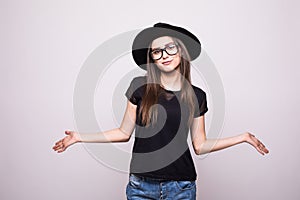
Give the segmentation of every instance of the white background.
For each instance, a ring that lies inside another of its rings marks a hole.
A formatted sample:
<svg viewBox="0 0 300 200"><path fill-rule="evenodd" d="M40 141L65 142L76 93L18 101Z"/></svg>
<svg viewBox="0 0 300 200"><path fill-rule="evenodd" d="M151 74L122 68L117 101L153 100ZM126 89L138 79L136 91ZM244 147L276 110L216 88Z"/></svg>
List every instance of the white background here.
<svg viewBox="0 0 300 200"><path fill-rule="evenodd" d="M203 159L195 158L198 173L197 186L198 199L220 200L218 199L245 200L285 199L296 200L300 198L300 176L297 169L300 167L298 138L299 134L300 97L298 84L300 76L299 63L299 12L300 4L295 0L256 0L250 1L240 0L160 1L156 0L146 1L95 1L56 1L20 1L12 0L0 2L0 18L1 24L0 51L1 73L0 81L1 101L0 108L1 132L0 199L6 200L29 199L71 199L75 200L88 199L125 199L125 188L129 174L108 168L91 157L82 145L76 144L62 154L57 154L51 149L55 141L63 137L65 129L75 129L72 102L74 86L78 74L82 65L91 52L103 42L122 32L150 26L159 21L186 27L199 37L205 50L214 62L223 82L226 99L226 118L221 137L227 137L250 131L263 141L270 150L270 155L262 156L249 145L243 144L211 154Z"/></svg>

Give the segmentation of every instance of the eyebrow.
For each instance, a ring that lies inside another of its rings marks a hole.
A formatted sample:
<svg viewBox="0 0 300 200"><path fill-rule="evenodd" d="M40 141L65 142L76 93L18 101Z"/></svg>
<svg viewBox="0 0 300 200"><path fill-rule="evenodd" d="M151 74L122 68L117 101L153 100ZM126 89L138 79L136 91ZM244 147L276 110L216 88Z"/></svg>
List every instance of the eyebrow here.
<svg viewBox="0 0 300 200"><path fill-rule="evenodd" d="M157 50L162 49L168 45L173 44L175 44L175 42L170 42L166 44L162 47L150 48L153 50Z"/></svg>

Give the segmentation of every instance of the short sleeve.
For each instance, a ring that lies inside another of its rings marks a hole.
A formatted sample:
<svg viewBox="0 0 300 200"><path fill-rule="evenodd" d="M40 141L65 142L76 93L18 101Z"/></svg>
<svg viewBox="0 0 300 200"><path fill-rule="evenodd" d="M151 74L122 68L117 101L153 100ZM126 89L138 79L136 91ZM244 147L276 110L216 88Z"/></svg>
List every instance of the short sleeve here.
<svg viewBox="0 0 300 200"><path fill-rule="evenodd" d="M130 84L126 92L125 91L125 96L127 97L129 101L135 105L139 104L138 103L141 99L141 87L143 84L142 85L142 80L141 78L143 77L136 77L135 79L134 77Z"/></svg>
<svg viewBox="0 0 300 200"><path fill-rule="evenodd" d="M194 118L196 118L203 115L208 111L207 102L206 93L202 90L198 88L195 90L195 94L197 98L198 102L198 104L196 104L196 106L194 114Z"/></svg>

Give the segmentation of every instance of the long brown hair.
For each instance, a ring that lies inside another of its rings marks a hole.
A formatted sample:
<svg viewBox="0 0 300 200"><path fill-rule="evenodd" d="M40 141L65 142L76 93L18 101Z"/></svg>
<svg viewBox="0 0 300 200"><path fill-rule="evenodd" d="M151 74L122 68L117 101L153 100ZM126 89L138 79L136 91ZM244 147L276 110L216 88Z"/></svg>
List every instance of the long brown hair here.
<svg viewBox="0 0 300 200"><path fill-rule="evenodd" d="M161 90L160 85L161 81L160 80L160 76L161 72L160 71L150 56L151 44L148 49L147 60L147 81L146 90L144 94L144 97L141 103L141 107L139 113L142 118L142 123L147 126L151 124L155 124L157 122L157 118L158 112L157 107L152 105L157 104L159 95ZM182 103L187 103L190 112L188 122L189 127L192 123L195 107L195 96L194 91L191 85L190 66L190 57L186 48L182 41L176 38L172 38L174 42L178 45L181 59L179 69L181 76L181 94L180 98Z"/></svg>

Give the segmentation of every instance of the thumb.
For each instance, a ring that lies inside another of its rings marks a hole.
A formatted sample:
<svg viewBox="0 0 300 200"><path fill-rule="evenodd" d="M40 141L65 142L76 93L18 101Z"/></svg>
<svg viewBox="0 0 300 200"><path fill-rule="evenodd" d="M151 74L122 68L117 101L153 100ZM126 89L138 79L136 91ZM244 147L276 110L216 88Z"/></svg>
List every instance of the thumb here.
<svg viewBox="0 0 300 200"><path fill-rule="evenodd" d="M65 133L66 135L70 135L71 131L70 130L66 130Z"/></svg>

